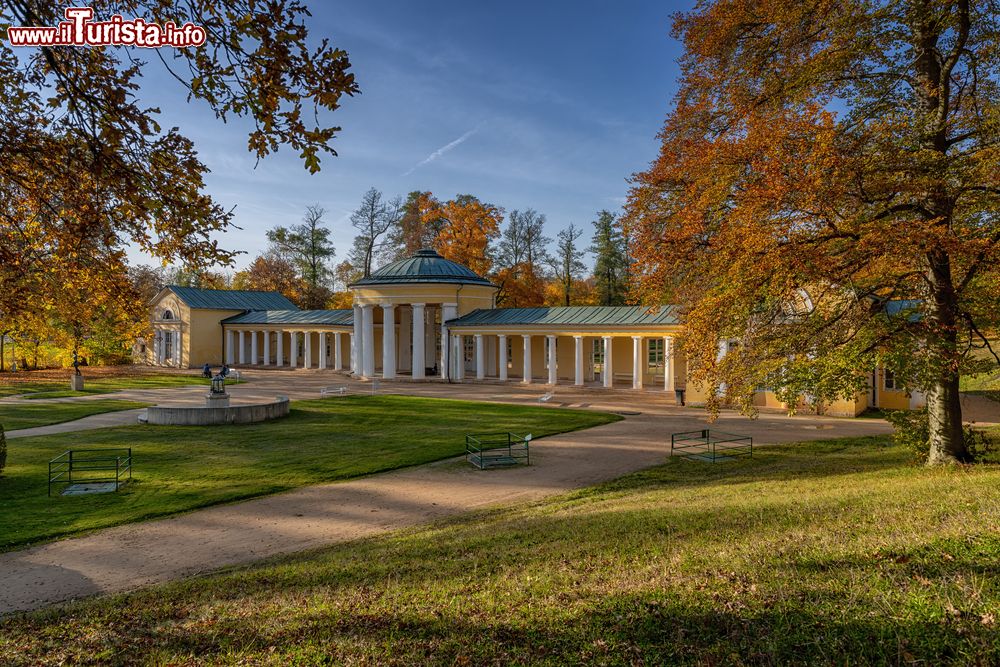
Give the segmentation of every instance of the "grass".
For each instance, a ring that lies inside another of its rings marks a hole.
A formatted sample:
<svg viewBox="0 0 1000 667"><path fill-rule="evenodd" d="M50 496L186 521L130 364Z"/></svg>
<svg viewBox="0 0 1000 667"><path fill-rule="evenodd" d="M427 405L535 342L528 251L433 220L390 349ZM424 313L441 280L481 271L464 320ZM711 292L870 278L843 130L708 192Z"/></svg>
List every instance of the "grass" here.
<svg viewBox="0 0 1000 667"><path fill-rule="evenodd" d="M65 381L48 379L36 381L11 382L9 378L2 378L7 381L0 385L0 397L24 394L27 399L41 399L73 397L109 393L131 389L159 388L210 384L210 380L197 375L171 374L140 375L129 377L87 377L85 372L85 387L83 391L73 391L69 389L69 374L67 371Z"/></svg>
<svg viewBox="0 0 1000 667"><path fill-rule="evenodd" d="M147 407L149 403L107 399L86 402L39 404L0 404L0 424L7 431L29 428L66 422L92 415L116 411Z"/></svg>
<svg viewBox="0 0 1000 667"><path fill-rule="evenodd" d="M908 465L909 454L882 438L858 438L760 448L752 459L716 465L678 460L610 483L538 503L492 511L241 569L0 621L0 660L10 664L460 664L795 664L999 664L1000 654L1000 468L988 466L930 469Z"/></svg>
<svg viewBox="0 0 1000 667"><path fill-rule="evenodd" d="M962 392L984 396L992 400L1000 402L1000 369L992 372L987 372L969 376L962 376L960 379L960 389Z"/></svg>
<svg viewBox="0 0 1000 667"><path fill-rule="evenodd" d="M464 433L484 430L530 432L539 437L616 421L619 417L595 412L398 396L354 397L293 402L290 417L260 424L211 427L127 426L60 435L10 439L7 467L0 489L0 551L33 542L220 503L447 458L464 452ZM47 498L47 462L68 448L132 447L135 479L118 494Z"/></svg>

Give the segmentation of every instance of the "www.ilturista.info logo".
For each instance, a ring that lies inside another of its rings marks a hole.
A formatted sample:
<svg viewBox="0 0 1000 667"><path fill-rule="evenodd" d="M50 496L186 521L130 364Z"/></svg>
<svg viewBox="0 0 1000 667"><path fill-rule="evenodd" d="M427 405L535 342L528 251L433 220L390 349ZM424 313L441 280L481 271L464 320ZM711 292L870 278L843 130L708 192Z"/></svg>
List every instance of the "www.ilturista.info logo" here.
<svg viewBox="0 0 1000 667"><path fill-rule="evenodd" d="M173 22L163 24L149 23L140 18L126 19L116 14L106 21L92 21L94 12L92 7L69 7L64 10L66 20L59 23L57 27L29 26L8 28L8 43L13 47L71 46L132 46L146 48L202 46L206 40L206 29L188 22L179 27Z"/></svg>

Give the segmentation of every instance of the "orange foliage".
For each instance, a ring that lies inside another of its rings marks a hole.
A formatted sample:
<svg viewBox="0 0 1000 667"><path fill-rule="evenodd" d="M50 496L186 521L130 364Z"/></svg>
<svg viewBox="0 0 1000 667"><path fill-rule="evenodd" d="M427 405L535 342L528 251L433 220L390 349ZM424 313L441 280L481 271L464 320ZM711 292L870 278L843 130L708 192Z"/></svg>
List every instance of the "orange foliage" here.
<svg viewBox="0 0 1000 667"><path fill-rule="evenodd" d="M434 247L444 257L468 267L479 275L487 275L493 266L488 252L490 242L499 235L504 213L503 209L480 201L472 195L462 195L441 204L428 193L422 193L419 201L422 212L421 219L424 224L439 230L434 239Z"/></svg>

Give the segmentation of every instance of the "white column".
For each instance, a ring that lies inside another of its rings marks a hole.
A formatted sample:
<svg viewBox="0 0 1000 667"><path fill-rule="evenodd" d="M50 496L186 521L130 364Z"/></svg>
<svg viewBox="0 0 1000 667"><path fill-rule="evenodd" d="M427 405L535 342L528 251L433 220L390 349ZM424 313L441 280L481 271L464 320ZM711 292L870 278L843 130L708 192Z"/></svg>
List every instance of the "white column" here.
<svg viewBox="0 0 1000 667"><path fill-rule="evenodd" d="M234 351L234 334L233 330L226 330L226 363L230 365L235 364ZM157 358L157 362L159 361L158 357L159 353L159 345L154 336L154 348Z"/></svg>
<svg viewBox="0 0 1000 667"><path fill-rule="evenodd" d="M603 386L606 388L613 388L613 366L612 362L613 356L613 337L604 335L603 340Z"/></svg>
<svg viewBox="0 0 1000 667"><path fill-rule="evenodd" d="M240 330L238 333L239 351L238 356L238 360L241 365L246 364L246 357L245 340L244 331Z"/></svg>
<svg viewBox="0 0 1000 667"><path fill-rule="evenodd" d="M552 335L547 336L548 350L548 384L553 385L557 384L557 353L556 336Z"/></svg>
<svg viewBox="0 0 1000 667"><path fill-rule="evenodd" d="M485 356L483 334L474 334L475 343L476 365L476 379L481 380L485 379Z"/></svg>
<svg viewBox="0 0 1000 667"><path fill-rule="evenodd" d="M284 365L284 331L279 329L276 333L276 366L281 367Z"/></svg>
<svg viewBox="0 0 1000 667"><path fill-rule="evenodd" d="M412 361L410 345L411 345L412 327L411 317L412 313L411 308L401 307L399 314L397 369L404 370L411 367Z"/></svg>
<svg viewBox="0 0 1000 667"><path fill-rule="evenodd" d="M508 368L507 345L507 336L501 333L498 337L499 377L500 381L505 382L508 380Z"/></svg>
<svg viewBox="0 0 1000 667"><path fill-rule="evenodd" d="M327 336L326 332L322 331L318 333L318 368L322 370L327 369Z"/></svg>
<svg viewBox="0 0 1000 667"><path fill-rule="evenodd" d="M633 378L632 389L642 389L643 386L641 362L642 358L641 350L642 344L642 336L633 336Z"/></svg>
<svg viewBox="0 0 1000 667"><path fill-rule="evenodd" d="M174 367L181 367L182 349L181 332L179 327L175 334L175 338L173 350L174 360Z"/></svg>
<svg viewBox="0 0 1000 667"><path fill-rule="evenodd" d="M583 336L574 336L575 348L575 385L580 386L584 385L584 368L583 345Z"/></svg>
<svg viewBox="0 0 1000 667"><path fill-rule="evenodd" d="M360 374L361 370L361 352L360 348L362 335L361 335L363 315L360 305L353 305L353 332L351 335L351 348L350 369L353 374Z"/></svg>
<svg viewBox="0 0 1000 667"><path fill-rule="evenodd" d="M355 346L356 345L355 340L355 335L353 332L349 334L349 350L351 354L351 359L349 360L353 366L355 362L354 356ZM352 372L356 372L353 369L352 367Z"/></svg>
<svg viewBox="0 0 1000 667"><path fill-rule="evenodd" d="M304 347L304 368L308 369L312 367L312 348L313 332L309 331L303 331Z"/></svg>
<svg viewBox="0 0 1000 667"><path fill-rule="evenodd" d="M526 384L531 384L532 380L531 373L532 373L531 362L531 335L522 335L523 341L523 377L522 382Z"/></svg>
<svg viewBox="0 0 1000 667"><path fill-rule="evenodd" d="M298 361L298 331L289 331L290 343L290 354L289 367L293 369L296 368Z"/></svg>
<svg viewBox="0 0 1000 667"><path fill-rule="evenodd" d="M446 322L451 319L455 318L457 314L457 303L443 303L441 307L441 379L448 379L449 375L450 347L449 331Z"/></svg>
<svg viewBox="0 0 1000 667"><path fill-rule="evenodd" d="M395 331L395 304L382 304L383 318L383 370L382 375L383 379L394 379L396 375L396 354Z"/></svg>
<svg viewBox="0 0 1000 667"><path fill-rule="evenodd" d="M671 392L674 388L674 379L672 353L673 355L672 337L664 336L664 343L663 351L664 359L664 391Z"/></svg>
<svg viewBox="0 0 1000 667"><path fill-rule="evenodd" d="M251 341L251 357L250 364L255 366L258 362L258 331L250 331Z"/></svg>
<svg viewBox="0 0 1000 667"><path fill-rule="evenodd" d="M262 332L263 338L263 365L266 366L270 365L270 348L271 330L266 330Z"/></svg>
<svg viewBox="0 0 1000 667"><path fill-rule="evenodd" d="M465 379L464 337L462 334L452 334L451 338L454 344L453 355L453 378L460 381Z"/></svg>
<svg viewBox="0 0 1000 667"><path fill-rule="evenodd" d="M414 303L412 306L412 346L411 371L413 379L421 379L425 377L426 364L425 359L425 303Z"/></svg>
<svg viewBox="0 0 1000 667"><path fill-rule="evenodd" d="M362 313L362 328L361 361L362 375L369 378L374 376L375 361L374 356L374 337L373 308L373 304L366 304L361 307Z"/></svg>

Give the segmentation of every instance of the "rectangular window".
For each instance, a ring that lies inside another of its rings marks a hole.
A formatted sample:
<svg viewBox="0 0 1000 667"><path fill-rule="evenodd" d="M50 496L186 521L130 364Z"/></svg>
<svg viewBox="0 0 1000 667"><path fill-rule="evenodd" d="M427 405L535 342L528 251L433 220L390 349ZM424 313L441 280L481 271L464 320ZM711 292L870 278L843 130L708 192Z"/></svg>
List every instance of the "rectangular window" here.
<svg viewBox="0 0 1000 667"><path fill-rule="evenodd" d="M897 389L895 381L894 372L886 369L884 371L884 389L888 391L892 391Z"/></svg>
<svg viewBox="0 0 1000 667"><path fill-rule="evenodd" d="M660 338L647 339L647 352L648 368L662 369L664 366L664 340Z"/></svg>

